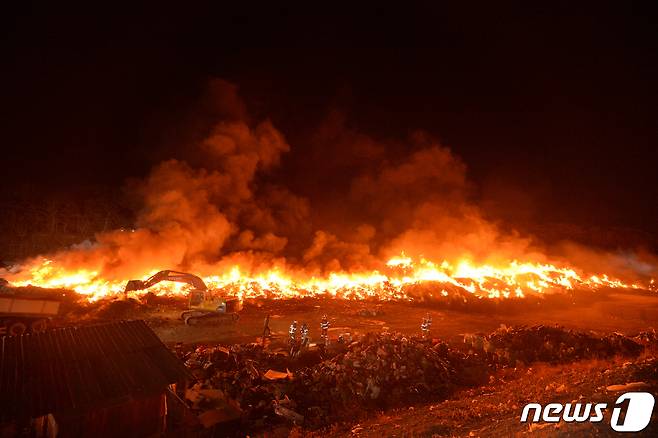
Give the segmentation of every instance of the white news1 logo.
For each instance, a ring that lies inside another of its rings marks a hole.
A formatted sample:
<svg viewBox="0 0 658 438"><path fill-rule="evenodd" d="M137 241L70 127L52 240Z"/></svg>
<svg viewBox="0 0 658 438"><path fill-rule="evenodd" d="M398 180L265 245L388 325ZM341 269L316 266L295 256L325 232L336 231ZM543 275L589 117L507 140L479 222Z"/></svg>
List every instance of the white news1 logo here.
<svg viewBox="0 0 658 438"><path fill-rule="evenodd" d="M534 423L541 421L557 423L561 421L570 422L582 422L589 421L595 423L601 422L604 418L603 412L607 407L607 403L587 404L576 403L575 405L570 404L550 403L543 407L537 403L529 403L522 410L521 423L527 422L531 411L534 410L533 415L530 421ZM654 396L646 392L630 392L622 395L617 399L612 413L610 425L613 430L620 432L638 432L646 428L650 421L655 401ZM622 408L618 406L628 400L628 405L624 420L620 419Z"/></svg>

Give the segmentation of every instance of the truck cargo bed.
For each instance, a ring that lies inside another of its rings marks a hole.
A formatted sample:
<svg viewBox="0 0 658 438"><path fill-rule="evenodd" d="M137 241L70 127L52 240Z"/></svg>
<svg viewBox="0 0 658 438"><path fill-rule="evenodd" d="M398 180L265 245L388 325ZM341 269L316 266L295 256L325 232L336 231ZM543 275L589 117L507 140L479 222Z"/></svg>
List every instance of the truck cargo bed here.
<svg viewBox="0 0 658 438"><path fill-rule="evenodd" d="M50 317L58 315L60 301L24 297L10 296L0 296L0 315L21 316L31 316Z"/></svg>

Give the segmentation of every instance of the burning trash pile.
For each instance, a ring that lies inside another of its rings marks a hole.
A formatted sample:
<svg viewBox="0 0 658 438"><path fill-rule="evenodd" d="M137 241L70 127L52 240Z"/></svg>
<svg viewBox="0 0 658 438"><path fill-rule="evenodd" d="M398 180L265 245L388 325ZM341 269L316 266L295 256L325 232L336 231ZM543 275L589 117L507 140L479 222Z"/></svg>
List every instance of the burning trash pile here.
<svg viewBox="0 0 658 438"><path fill-rule="evenodd" d="M496 369L539 361L548 362L569 362L581 359L639 355L644 347L632 339L616 334L601 337L556 327L501 328L487 336L466 338L471 344L466 349L425 337L409 337L398 334L368 334L353 342L337 342L308 348L292 357L283 349L271 351L259 344L208 347L204 346L185 352L179 347L177 352L198 380L185 397L199 413L222 406L232 413L218 416L223 422L230 418L242 427L254 430L287 422L313 429L354 418L354 413L409 405L420 402L442 400L460 388L482 385Z"/></svg>
<svg viewBox="0 0 658 438"><path fill-rule="evenodd" d="M425 259L414 261L403 253L403 257L393 257L373 270L359 271L333 271L323 276L277 267L257 272L249 272L239 265L223 266L202 276L203 282L211 289L228 291L242 298L269 298L282 299L312 297L331 297L347 299L410 300L427 299L458 303L486 298L494 300L518 299L547 296L557 292L567 293L616 289L656 291L656 281L627 283L604 274L587 276L571 268L541 263L510 261L499 265L477 264L468 259L450 262L446 260L433 262ZM64 288L74 291L92 302L107 298L115 298L124 294L127 279L105 278L99 271L59 265L51 259L37 258L8 269L0 269L0 274L11 287L36 286L46 288ZM183 284L161 284L152 286L151 291L158 295L185 296L190 288ZM154 269L142 273L140 281L146 282L158 272ZM130 291L134 295L140 295L140 291Z"/></svg>
<svg viewBox="0 0 658 438"><path fill-rule="evenodd" d="M605 336L565 329L558 326L548 326L541 325L532 327L509 327L503 326L487 336L479 335L465 335L465 343L474 351L486 354L490 363L509 366L515 366L520 363L527 364L534 362L563 363L586 359L599 359L608 358L616 355L627 356L637 356L644 350L643 345L635 340L617 333Z"/></svg>

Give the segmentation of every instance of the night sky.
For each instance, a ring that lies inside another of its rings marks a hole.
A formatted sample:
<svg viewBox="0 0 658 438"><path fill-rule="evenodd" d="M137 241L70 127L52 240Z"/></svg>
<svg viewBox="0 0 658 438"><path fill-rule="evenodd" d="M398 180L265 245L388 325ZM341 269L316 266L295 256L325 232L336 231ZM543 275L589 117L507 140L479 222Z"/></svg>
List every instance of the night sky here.
<svg viewBox="0 0 658 438"><path fill-rule="evenodd" d="M377 139L391 139L391 157L404 152L406 137L416 129L427 131L465 160L478 202L491 215L513 223L571 223L583 227L623 227L658 235L658 53L657 8L649 2L594 2L588 6L508 8L494 5L453 8L428 2L398 9L375 6L352 6L339 9L314 5L264 8L258 1L243 7L203 6L181 10L161 7L125 10L64 8L58 3L33 9L26 6L3 14L2 111L2 167L5 190L28 183L49 192L70 191L79 186L120 187L128 177L143 177L154 164L168 157L185 157L185 148L213 124L213 114L207 107L209 79L219 77L237 85L254 118L269 117L292 146L280 169L268 177L284 181L296 193L329 190L330 181L313 181L305 167L313 131L332 113L340 113L349 127Z"/></svg>

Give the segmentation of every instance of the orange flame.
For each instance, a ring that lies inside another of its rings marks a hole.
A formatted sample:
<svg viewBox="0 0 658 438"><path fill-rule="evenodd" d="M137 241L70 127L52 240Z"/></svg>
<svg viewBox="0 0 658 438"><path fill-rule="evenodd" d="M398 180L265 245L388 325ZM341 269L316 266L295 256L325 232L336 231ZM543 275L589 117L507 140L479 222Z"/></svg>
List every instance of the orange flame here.
<svg viewBox="0 0 658 438"><path fill-rule="evenodd" d="M414 260L403 253L388 260L382 271L356 272L332 272L323 277L307 276L278 269L272 269L254 274L245 273L238 264L221 273L202 277L210 289L224 289L227 293L245 298L261 297L284 298L323 296L354 299L374 298L386 300L401 299L412 299L408 289L415 285L428 285L442 296L448 296L453 291L465 291L479 298L506 298L579 289L625 288L655 290L655 283L653 279L646 285L635 283L630 284L602 275L583 276L574 269L539 263L511 261L503 265L475 264L466 258L452 263L444 260L440 264L424 259ZM104 279L98 272L85 269L67 270L46 259L9 278L12 286L23 286L32 285L47 288L62 288L71 289L92 301L122 295L126 281ZM160 283L149 290L158 294L185 294L189 286L178 283ZM144 273L143 280L158 270Z"/></svg>

